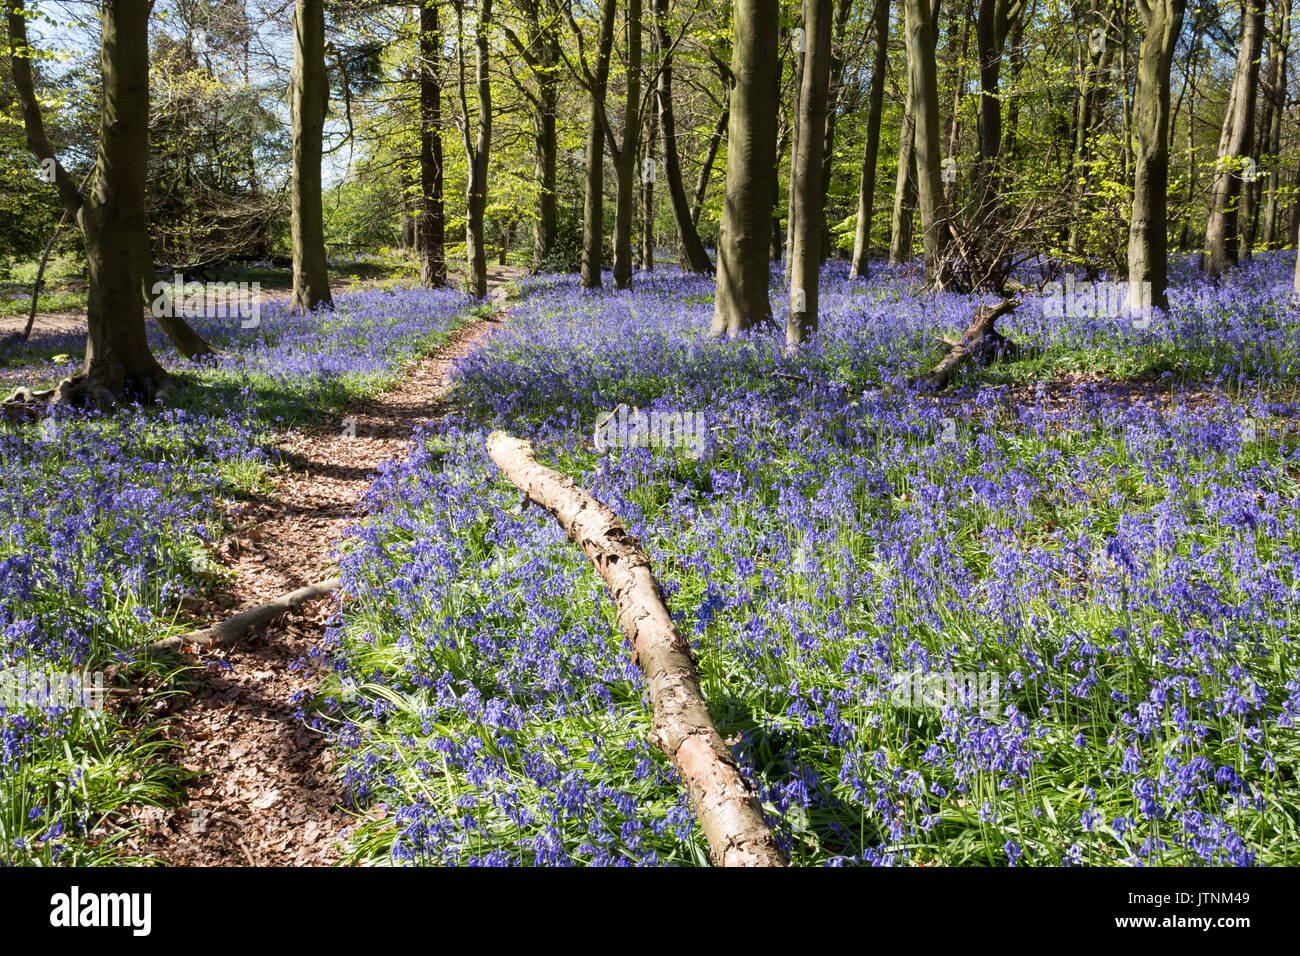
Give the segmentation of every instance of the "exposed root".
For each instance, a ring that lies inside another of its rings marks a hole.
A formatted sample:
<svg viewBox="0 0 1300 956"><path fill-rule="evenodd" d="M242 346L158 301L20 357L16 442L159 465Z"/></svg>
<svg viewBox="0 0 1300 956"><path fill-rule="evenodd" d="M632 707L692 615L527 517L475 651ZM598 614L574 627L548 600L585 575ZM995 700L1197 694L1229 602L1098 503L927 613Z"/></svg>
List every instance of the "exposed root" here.
<svg viewBox="0 0 1300 956"><path fill-rule="evenodd" d="M149 645L147 650L154 652L176 650L186 647L205 647L229 643L241 637L254 627L272 620L310 600L335 591L342 585L340 579L335 577L285 594L261 605L244 611L218 624L158 641Z"/></svg>
<svg viewBox="0 0 1300 956"><path fill-rule="evenodd" d="M64 379L51 388L39 390L21 386L0 402L0 414L7 419L32 419L38 417L47 409L57 406L106 410L135 395L151 402L165 401L177 391L177 385L169 375L156 385L151 384L142 392L129 388L121 394L81 373Z"/></svg>

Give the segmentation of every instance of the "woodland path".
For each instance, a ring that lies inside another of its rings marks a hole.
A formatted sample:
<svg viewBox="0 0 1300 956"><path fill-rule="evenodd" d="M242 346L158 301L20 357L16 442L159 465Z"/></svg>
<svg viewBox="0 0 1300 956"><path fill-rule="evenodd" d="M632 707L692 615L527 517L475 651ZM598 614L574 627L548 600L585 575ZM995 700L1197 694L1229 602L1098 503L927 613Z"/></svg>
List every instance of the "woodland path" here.
<svg viewBox="0 0 1300 956"><path fill-rule="evenodd" d="M168 865L306 866L335 864L340 854L339 834L356 821L338 807L342 797L332 770L334 759L323 738L295 716L299 697L311 694L317 684L315 669L300 664L321 641L334 597L329 594L252 631L231 646L203 652L186 695L177 695L162 722L163 733L181 747L172 757L195 776L188 785L188 802L177 808L141 807L129 813L135 826L124 846ZM278 446L289 470L276 478L270 493L232 504L225 521L226 532L214 558L234 573L234 585L205 603L195 616L214 622L292 590L332 576L331 553L382 463L406 455L414 430L443 412L453 364L499 328L505 314L468 323L434 354L418 363L398 388L348 408L344 415L309 432L288 432ZM344 434L343 417L355 419L355 438ZM491 285L500 287L514 276L498 275Z"/></svg>

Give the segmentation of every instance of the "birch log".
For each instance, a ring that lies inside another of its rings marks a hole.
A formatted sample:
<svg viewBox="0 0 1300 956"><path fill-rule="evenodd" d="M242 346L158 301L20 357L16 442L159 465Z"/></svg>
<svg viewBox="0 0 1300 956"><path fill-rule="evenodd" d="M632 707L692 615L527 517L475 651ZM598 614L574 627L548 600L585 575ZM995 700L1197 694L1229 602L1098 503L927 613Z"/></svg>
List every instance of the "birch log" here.
<svg viewBox="0 0 1300 956"><path fill-rule="evenodd" d="M532 501L551 512L572 541L585 552L604 581L615 603L618 621L649 688L652 711L651 742L669 757L678 771L710 849L715 866L786 866L786 861L764 819L759 801L712 721L689 645L676 629L648 558L614 512L564 475L537 462L530 442L496 431L488 437L487 448L498 468Z"/></svg>

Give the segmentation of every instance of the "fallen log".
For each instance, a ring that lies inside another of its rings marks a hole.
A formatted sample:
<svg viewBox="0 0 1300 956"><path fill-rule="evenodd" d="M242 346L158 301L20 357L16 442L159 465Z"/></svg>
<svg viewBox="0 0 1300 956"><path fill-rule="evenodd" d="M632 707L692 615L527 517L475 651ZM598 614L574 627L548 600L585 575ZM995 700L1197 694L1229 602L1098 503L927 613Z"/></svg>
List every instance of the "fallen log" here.
<svg viewBox="0 0 1300 956"><path fill-rule="evenodd" d="M765 821L758 798L711 719L690 647L675 627L648 558L614 512L562 474L536 462L531 443L495 430L487 439L487 450L498 467L529 499L552 513L569 538L586 553L608 588L616 608L618 621L648 686L652 712L651 742L672 761L682 780L709 847L715 866L783 866L788 865Z"/></svg>
<svg viewBox="0 0 1300 956"><path fill-rule="evenodd" d="M952 343L949 353L931 370L911 379L911 385L923 385L933 389L939 389L945 387L964 363L970 360L986 362L998 357L1010 357L1016 354L1018 346L1000 334L995 325L998 318L1013 311L1020 304L1015 299L1005 299L995 305L980 305L976 310L973 320L959 341Z"/></svg>
<svg viewBox="0 0 1300 956"><path fill-rule="evenodd" d="M287 593L271 601L239 613L217 624L154 642L147 646L147 650L153 652L176 650L189 646L200 647L229 643L241 637L252 628L269 621L300 606L307 601L335 591L342 585L340 579L335 577Z"/></svg>

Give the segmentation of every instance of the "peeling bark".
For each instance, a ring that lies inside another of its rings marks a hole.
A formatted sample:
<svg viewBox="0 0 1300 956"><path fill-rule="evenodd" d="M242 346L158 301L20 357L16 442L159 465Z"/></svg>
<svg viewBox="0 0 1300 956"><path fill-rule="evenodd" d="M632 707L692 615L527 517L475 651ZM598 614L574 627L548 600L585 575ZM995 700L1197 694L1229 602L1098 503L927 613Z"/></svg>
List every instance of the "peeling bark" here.
<svg viewBox="0 0 1300 956"><path fill-rule="evenodd" d="M570 539L582 549L604 581L616 606L618 621L649 690L652 718L651 742L673 762L686 789L715 866L786 866L786 861L765 821L759 800L712 721L689 645L676 629L648 558L614 512L563 475L536 462L531 444L496 430L487 439L488 452L507 478L537 504L551 512Z"/></svg>

